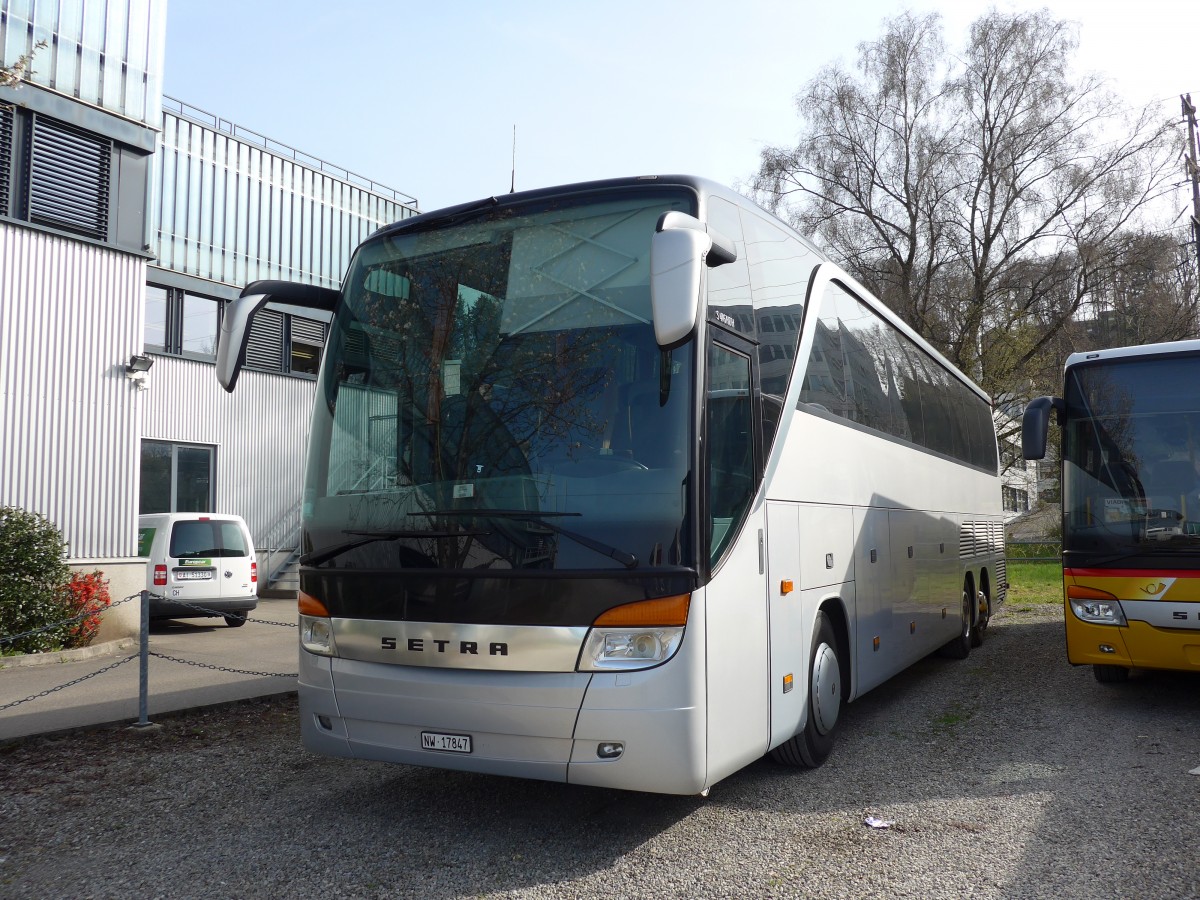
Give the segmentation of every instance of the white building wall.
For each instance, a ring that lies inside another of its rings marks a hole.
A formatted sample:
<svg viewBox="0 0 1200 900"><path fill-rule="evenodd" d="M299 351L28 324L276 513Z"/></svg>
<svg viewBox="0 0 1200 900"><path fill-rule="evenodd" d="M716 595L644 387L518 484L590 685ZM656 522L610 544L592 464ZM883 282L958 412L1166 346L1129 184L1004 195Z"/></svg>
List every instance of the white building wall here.
<svg viewBox="0 0 1200 900"><path fill-rule="evenodd" d="M129 356L142 352L142 322L146 267L145 260L94 245L0 222L0 504L21 507L46 516L62 530L72 558L136 557L136 523L138 511L138 439L145 396L124 372Z"/></svg>
<svg viewBox="0 0 1200 900"><path fill-rule="evenodd" d="M156 355L146 394L148 400L142 434L144 439L215 446L215 512L236 514L245 518L257 545L264 545L277 522L290 517L298 524L308 430L317 382L250 370L242 371L235 393L226 393L217 382L212 363Z"/></svg>

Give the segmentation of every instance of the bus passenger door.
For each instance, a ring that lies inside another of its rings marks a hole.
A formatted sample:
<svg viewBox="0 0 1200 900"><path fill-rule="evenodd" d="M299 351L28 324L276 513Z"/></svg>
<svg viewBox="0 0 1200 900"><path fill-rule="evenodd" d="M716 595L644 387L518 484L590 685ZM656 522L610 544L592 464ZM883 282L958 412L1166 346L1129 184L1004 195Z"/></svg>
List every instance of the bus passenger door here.
<svg viewBox="0 0 1200 900"><path fill-rule="evenodd" d="M756 373L750 344L725 333L709 345L705 408L703 505L712 576L705 590L708 717L708 778L710 784L756 760L766 751L770 728L769 701L765 686L769 678L765 557L765 503L754 504L761 475L761 423L754 390Z"/></svg>

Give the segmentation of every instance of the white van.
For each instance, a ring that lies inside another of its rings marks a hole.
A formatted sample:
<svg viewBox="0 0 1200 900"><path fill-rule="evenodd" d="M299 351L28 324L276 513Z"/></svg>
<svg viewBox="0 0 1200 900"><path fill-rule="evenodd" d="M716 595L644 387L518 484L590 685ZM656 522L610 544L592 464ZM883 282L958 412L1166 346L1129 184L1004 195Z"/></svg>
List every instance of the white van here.
<svg viewBox="0 0 1200 900"><path fill-rule="evenodd" d="M150 594L150 618L186 618L208 616L223 616L227 625L237 627L244 624L246 615L257 606L257 563L252 539L244 520L238 516L201 513L167 513L139 515L139 556L147 557L147 589Z"/></svg>

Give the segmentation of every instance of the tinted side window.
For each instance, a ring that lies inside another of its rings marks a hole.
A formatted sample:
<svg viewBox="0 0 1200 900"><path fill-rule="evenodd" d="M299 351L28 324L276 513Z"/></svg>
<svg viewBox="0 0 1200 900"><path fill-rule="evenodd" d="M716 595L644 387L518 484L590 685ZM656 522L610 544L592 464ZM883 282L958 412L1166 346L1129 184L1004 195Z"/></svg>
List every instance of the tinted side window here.
<svg viewBox="0 0 1200 900"><path fill-rule="evenodd" d="M709 350L709 380L707 396L710 505L710 561L715 564L738 530L753 495L754 484L753 419L750 390L750 358L714 343Z"/></svg>
<svg viewBox="0 0 1200 900"><path fill-rule="evenodd" d="M782 228L748 210L742 210L742 217L760 356L762 391L782 397L787 392L809 279L818 261L813 251Z"/></svg>
<svg viewBox="0 0 1200 900"><path fill-rule="evenodd" d="M812 405L858 424L985 469L996 470L995 440L989 405L893 326L840 286L831 283L822 299L811 352L797 406Z"/></svg>
<svg viewBox="0 0 1200 900"><path fill-rule="evenodd" d="M728 201L714 197L708 200L708 223L737 245L738 257L735 261L707 270L707 292L710 311L720 311L728 316L729 320L722 318L721 323L754 340L755 334L746 250L738 208Z"/></svg>
<svg viewBox="0 0 1200 900"><path fill-rule="evenodd" d="M899 404L887 359L886 324L838 285L830 285L822 298L812 351L799 397L800 403L815 404L834 414L870 428L888 433L903 432L903 411Z"/></svg>
<svg viewBox="0 0 1200 900"><path fill-rule="evenodd" d="M742 209L742 218L759 350L761 390L781 403L788 390L793 369L809 279L818 261L814 252L787 231L749 210ZM768 452L774 438L773 420L764 416L764 449Z"/></svg>

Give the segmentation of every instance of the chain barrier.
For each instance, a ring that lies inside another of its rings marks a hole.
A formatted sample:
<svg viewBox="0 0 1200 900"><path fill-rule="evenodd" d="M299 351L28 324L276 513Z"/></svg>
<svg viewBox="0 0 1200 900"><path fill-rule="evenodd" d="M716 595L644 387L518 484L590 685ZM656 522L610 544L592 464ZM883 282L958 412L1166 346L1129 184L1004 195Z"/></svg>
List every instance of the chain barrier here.
<svg viewBox="0 0 1200 900"><path fill-rule="evenodd" d="M199 612L206 616L215 616L252 623L270 625L281 627L298 628L297 623L281 622L270 620L263 620L231 612L219 610L185 602L174 599L170 599L171 605Z"/></svg>
<svg viewBox="0 0 1200 900"><path fill-rule="evenodd" d="M260 677L275 677L298 678L298 672L286 673L262 672L238 669L212 664L182 659L151 651L149 656L185 665L219 672Z"/></svg>
<svg viewBox="0 0 1200 900"><path fill-rule="evenodd" d="M25 632L12 635L0 635L0 646L7 643L11 643L21 639L54 630L66 625L75 623L97 614L96 610L86 610L68 619ZM102 612L109 610L127 602L140 599L140 594L135 594L119 600L111 602Z"/></svg>
<svg viewBox="0 0 1200 900"><path fill-rule="evenodd" d="M117 668L137 658L137 653L109 665L94 672L58 686L50 688L32 696L5 704L0 705L0 712L4 711L22 704L45 697L57 692L81 683Z"/></svg>
<svg viewBox="0 0 1200 900"><path fill-rule="evenodd" d="M30 696L0 705L0 712L46 697L114 670L133 660L138 659L140 654L133 654L88 674ZM285 678L299 678L298 672L281 673L253 671L182 659L155 652L150 652L146 655L175 663L218 672L256 677ZM195 611L206 616L216 616L246 622L279 627L298 628L298 623L260 619L171 599L172 605ZM0 646L69 625L96 613L84 612L65 620L14 635L0 635ZM105 611L129 602L142 600L139 593L111 602ZM143 631L147 625L143 621Z"/></svg>

